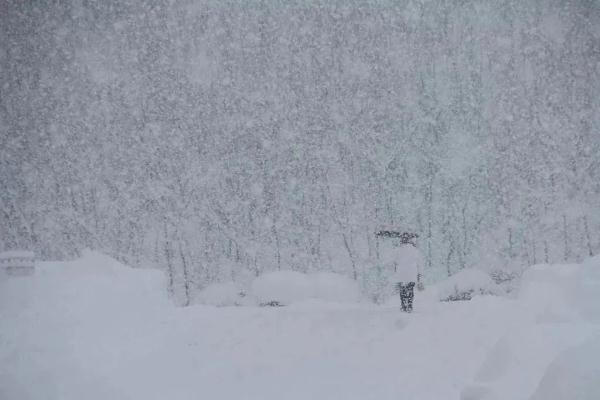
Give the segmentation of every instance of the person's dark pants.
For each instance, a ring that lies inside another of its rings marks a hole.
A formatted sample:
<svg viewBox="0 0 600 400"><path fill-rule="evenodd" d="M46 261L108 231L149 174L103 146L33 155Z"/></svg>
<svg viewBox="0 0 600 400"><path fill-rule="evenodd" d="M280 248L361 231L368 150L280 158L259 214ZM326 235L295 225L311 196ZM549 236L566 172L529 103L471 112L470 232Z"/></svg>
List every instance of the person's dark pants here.
<svg viewBox="0 0 600 400"><path fill-rule="evenodd" d="M407 312L412 312L413 308L414 290L415 282L399 282L397 285L401 301L401 305L402 311Z"/></svg>

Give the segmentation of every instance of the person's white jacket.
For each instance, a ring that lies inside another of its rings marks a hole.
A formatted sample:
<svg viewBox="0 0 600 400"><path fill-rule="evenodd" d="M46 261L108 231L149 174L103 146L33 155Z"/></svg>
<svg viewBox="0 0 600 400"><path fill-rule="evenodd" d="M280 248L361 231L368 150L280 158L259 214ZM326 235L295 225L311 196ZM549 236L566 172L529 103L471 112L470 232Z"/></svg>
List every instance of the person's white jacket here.
<svg viewBox="0 0 600 400"><path fill-rule="evenodd" d="M401 282L417 282L417 278L421 267L421 257L417 248L410 244L404 244L397 248L396 249L396 254L394 258L394 261L396 265L396 271L393 276L392 279L394 283Z"/></svg>

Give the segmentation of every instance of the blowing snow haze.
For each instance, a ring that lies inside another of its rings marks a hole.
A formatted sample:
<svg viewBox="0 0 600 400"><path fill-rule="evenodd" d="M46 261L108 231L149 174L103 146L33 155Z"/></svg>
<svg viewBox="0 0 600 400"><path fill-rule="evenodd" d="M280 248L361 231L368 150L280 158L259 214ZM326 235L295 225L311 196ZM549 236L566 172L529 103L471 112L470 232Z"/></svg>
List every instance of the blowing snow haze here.
<svg viewBox="0 0 600 400"><path fill-rule="evenodd" d="M57 1L0 1L0 249L31 249L42 259L70 259L86 248L98 249L132 266L156 266L169 272L170 288L178 302L187 302L197 289L215 281L247 281L267 270L334 271L363 282L377 259L376 231L387 225L419 234L418 244L425 261L424 280L432 282L468 267L517 270L535 263L576 262L600 251L600 7L596 1L329 1L325 2L231 1Z"/></svg>
<svg viewBox="0 0 600 400"><path fill-rule="evenodd" d="M0 0L0 400L310 400L600 400L600 4L597 0L289 0L72 0L60 1Z"/></svg>

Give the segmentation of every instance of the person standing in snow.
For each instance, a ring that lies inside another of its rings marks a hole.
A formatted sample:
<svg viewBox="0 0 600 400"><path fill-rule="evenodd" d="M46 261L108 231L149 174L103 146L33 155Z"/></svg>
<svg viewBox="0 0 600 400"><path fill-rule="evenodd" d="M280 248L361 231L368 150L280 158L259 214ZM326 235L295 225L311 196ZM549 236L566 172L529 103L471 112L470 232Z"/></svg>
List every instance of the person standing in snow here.
<svg viewBox="0 0 600 400"><path fill-rule="evenodd" d="M397 252L396 270L393 276L393 280L400 295L402 312L412 312L413 308L414 288L419 280L420 254L414 244L402 242Z"/></svg>
<svg viewBox="0 0 600 400"><path fill-rule="evenodd" d="M400 296L402 311L407 312L412 312L414 295L414 289L416 285L421 290L420 276L421 256L416 246L415 241L418 235L413 233L383 230L376 233L376 237L384 239L389 244L384 246L383 243L380 253L380 260L386 265L394 265L394 272L391 278ZM393 239L389 242L387 239Z"/></svg>

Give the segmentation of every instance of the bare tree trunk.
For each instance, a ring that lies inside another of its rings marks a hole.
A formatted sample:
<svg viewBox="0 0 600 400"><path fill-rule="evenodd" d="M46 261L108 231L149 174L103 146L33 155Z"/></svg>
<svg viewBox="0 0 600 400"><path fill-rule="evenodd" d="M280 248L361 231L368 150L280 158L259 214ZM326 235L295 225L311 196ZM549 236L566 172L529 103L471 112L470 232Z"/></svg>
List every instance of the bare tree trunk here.
<svg viewBox="0 0 600 400"><path fill-rule="evenodd" d="M357 280L357 273L356 264L353 253L350 246L346 233L342 233L342 235L345 247L349 255L350 260L352 265L353 277L354 280Z"/></svg>
<svg viewBox="0 0 600 400"><path fill-rule="evenodd" d="M447 276L449 277L452 275L451 270L451 258L454 251L454 245L455 244L451 243L449 251L447 255L446 262Z"/></svg>
<svg viewBox="0 0 600 400"><path fill-rule="evenodd" d="M462 209L462 217L463 239L463 245L461 254L460 259L460 265L463 270L466 266L466 261L468 250L468 229L466 215L466 209L467 207L466 202Z"/></svg>
<svg viewBox="0 0 600 400"><path fill-rule="evenodd" d="M523 241L523 246L525 253L525 259L527 260L527 264L530 265L531 265L531 256L529 246L529 242L527 236L524 236Z"/></svg>
<svg viewBox="0 0 600 400"><path fill-rule="evenodd" d="M184 283L185 297L185 301L184 306L188 306L190 303L190 284L188 268L187 262L185 257L181 243L181 238L178 242L178 248L180 256L182 263Z"/></svg>
<svg viewBox="0 0 600 400"><path fill-rule="evenodd" d="M427 231L427 266L431 271L432 263L432 223L433 215L432 217L433 211L433 182L431 181L429 185L427 196L428 200Z"/></svg>
<svg viewBox="0 0 600 400"><path fill-rule="evenodd" d="M345 228L350 226L347 214L346 217L346 224L344 225L338 212L334 204L332 202L333 220L338 226L343 239L344 245L348 253L352 266L353 279L357 280L358 276L355 258L351 248L351 244L349 240L348 235L345 231ZM344 197L343 202L344 210L346 206L346 200ZM330 195L330 189L328 185L327 191ZM352 229L349 228L351 236L352 234Z"/></svg>
<svg viewBox="0 0 600 400"><path fill-rule="evenodd" d="M512 228L509 227L508 230L508 236L509 252L509 256L511 260L514 258L514 248L513 237Z"/></svg>
<svg viewBox="0 0 600 400"><path fill-rule="evenodd" d="M570 255L570 252L568 240L567 223L566 216L567 215L563 214L563 230L564 250L564 261L567 261Z"/></svg>
<svg viewBox="0 0 600 400"><path fill-rule="evenodd" d="M277 256L277 266L278 270L281 270L281 257L280 240L279 235L275 226L274 224L272 227L272 231L275 239Z"/></svg>
<svg viewBox="0 0 600 400"><path fill-rule="evenodd" d="M593 250L591 238L589 228L588 222L587 215L583 217L584 223L584 231L585 233L588 250L588 254L590 257L593 256Z"/></svg>
<svg viewBox="0 0 600 400"><path fill-rule="evenodd" d="M318 242L317 246L318 250L318 254L319 266L321 266L323 265L322 254L322 229L321 222L319 223L318 234ZM331 263L329 263L329 268L331 268Z"/></svg>
<svg viewBox="0 0 600 400"><path fill-rule="evenodd" d="M164 234L165 236L164 253L167 264L168 284L168 289L170 294L174 296L174 274L172 260L172 253L171 246L168 234L167 223L165 218L164 225Z"/></svg>
<svg viewBox="0 0 600 400"><path fill-rule="evenodd" d="M253 260L255 276L258 277L260 275L260 271L258 267L257 258L257 257L255 254Z"/></svg>

